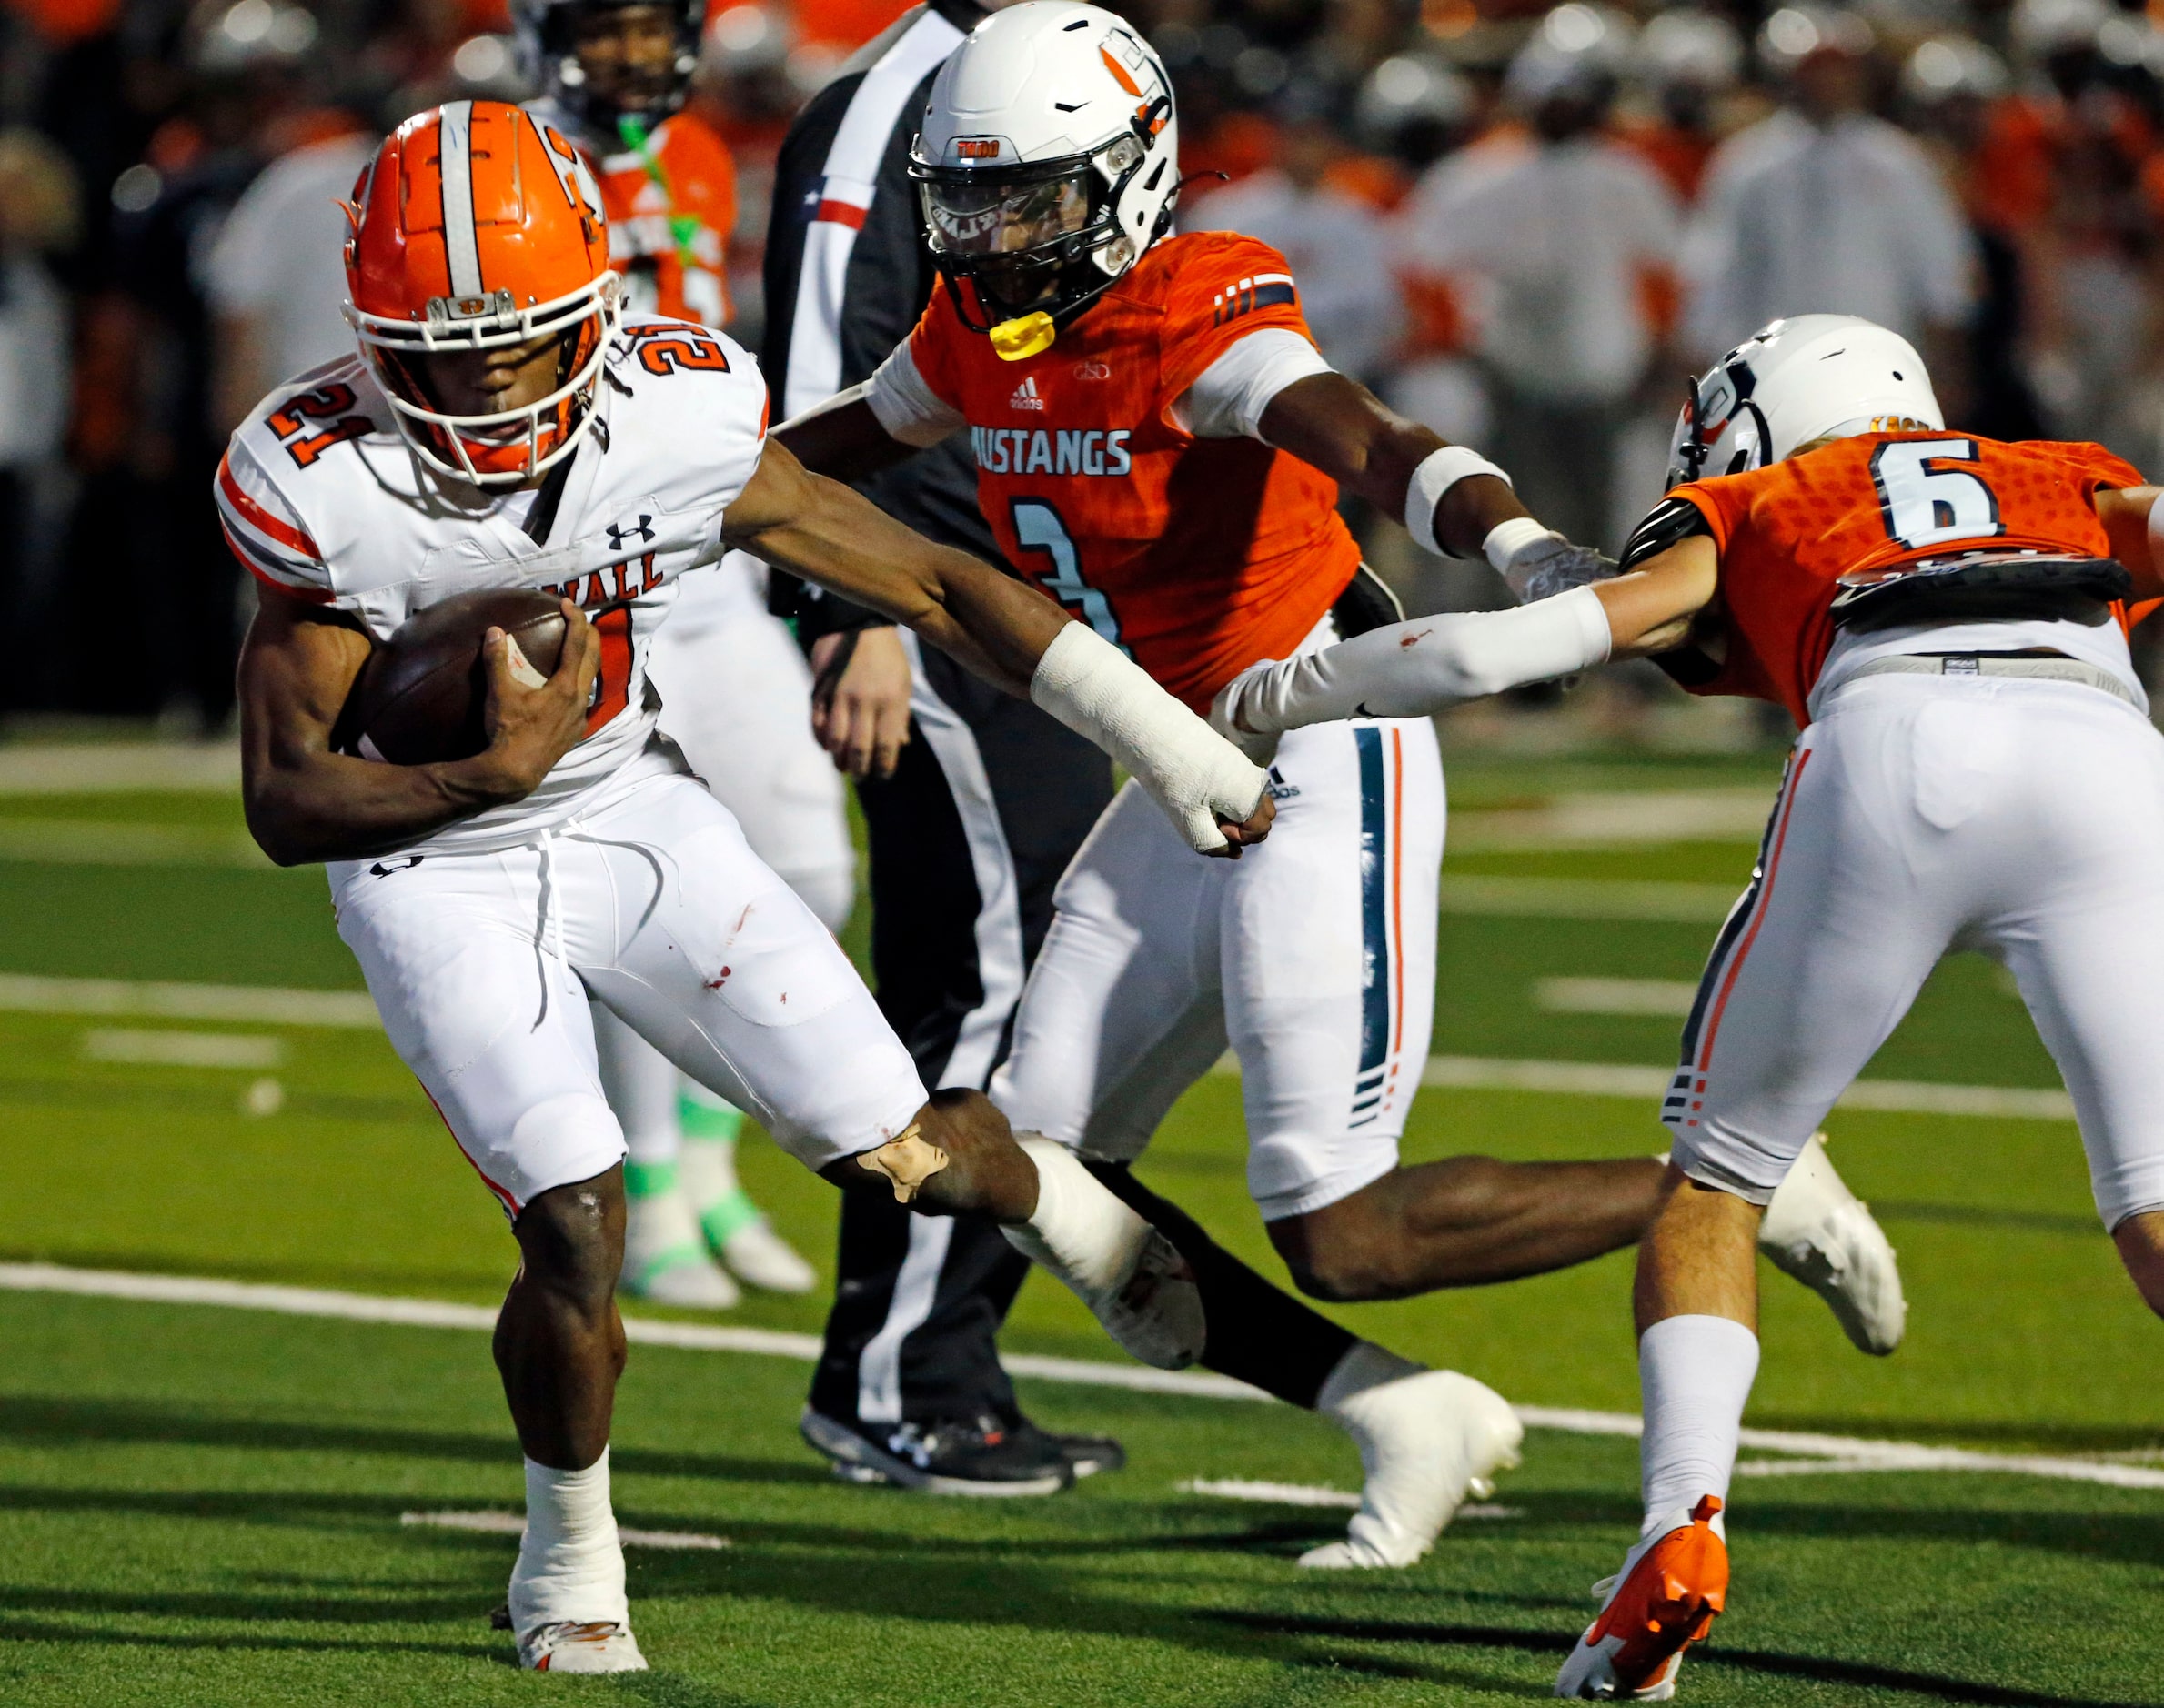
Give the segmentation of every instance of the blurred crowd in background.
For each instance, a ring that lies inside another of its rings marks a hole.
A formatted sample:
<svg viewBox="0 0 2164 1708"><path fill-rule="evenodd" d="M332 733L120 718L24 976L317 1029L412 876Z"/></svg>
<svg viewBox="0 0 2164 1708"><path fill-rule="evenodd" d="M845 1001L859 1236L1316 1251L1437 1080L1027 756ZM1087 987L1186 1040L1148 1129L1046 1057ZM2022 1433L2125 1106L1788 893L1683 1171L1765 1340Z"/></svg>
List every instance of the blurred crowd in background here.
<svg viewBox="0 0 2164 1708"><path fill-rule="evenodd" d="M1904 332L1926 353L1952 424L1997 437L2097 438L2147 469L2164 464L2164 29L2109 0L1869 0L1854 8L1627 9L1504 0L1115 0L1160 48L1182 102L1184 228L1239 228L1286 253L1324 351L1403 410L1505 462L1536 515L1609 550L1657 496L1685 376L1776 314L1859 312ZM224 437L266 389L346 349L338 202L381 134L407 115L458 95L523 98L523 65L499 0L11 0L0 34L0 598L25 649L0 689L0 709L155 716L174 735L216 734L230 723L232 661L249 599L206 498ZM734 156L738 219L728 261L736 336L756 349L770 163L793 111L901 9L894 0L712 0L692 100ZM1360 517L1373 555L1431 606L1496 603L1493 577L1420 557L1394 527Z"/></svg>

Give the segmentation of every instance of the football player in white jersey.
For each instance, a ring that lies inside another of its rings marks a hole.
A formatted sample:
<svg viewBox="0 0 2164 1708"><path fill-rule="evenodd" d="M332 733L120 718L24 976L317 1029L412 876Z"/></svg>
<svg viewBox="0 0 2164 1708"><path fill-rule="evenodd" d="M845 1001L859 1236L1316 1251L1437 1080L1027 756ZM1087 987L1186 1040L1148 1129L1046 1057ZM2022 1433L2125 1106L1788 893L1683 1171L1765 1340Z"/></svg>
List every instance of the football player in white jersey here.
<svg viewBox="0 0 2164 1708"><path fill-rule="evenodd" d="M359 356L309 372L265 400L236 433L216 483L222 524L262 593L240 664L246 810L257 840L278 863L327 862L341 934L359 959L390 1039L509 1218L522 1257L498 1324L494 1350L526 1459L528 1520L508 1607L522 1663L540 1671L640 1670L608 1490L608 1426L626 1344L612 1295L622 1256L624 1138L598 1080L589 994L839 1186L891 1192L927 1214L988 1213L1071 1285L1137 1357L1174 1368L1201 1351L1201 1300L1175 1251L1062 1150L1022 1148L981 1093L931 1095L830 933L765 865L659 728L646 653L681 574L738 546L880 611L1096 740L1149 787L1197 850L1233 857L1269 829L1264 775L1092 632L1010 577L911 532L765 440L766 387L740 347L686 322L622 317L596 186L569 143L510 105L458 101L405 122L357 184L347 269ZM409 766L359 758L341 720L366 661L412 614L460 594L498 587L558 592L567 622L560 662L541 680L498 628L484 636L487 748L470 759Z"/></svg>
<svg viewBox="0 0 2164 1708"><path fill-rule="evenodd" d="M632 308L722 328L730 316L721 267L736 211L735 165L720 136L683 105L695 64L705 0L519 0L511 9L522 65L545 92L528 109L578 146L595 173L609 224L609 250ZM653 639L649 668L665 699L664 726L704 783L737 818L755 852L838 933L854 905L855 869L841 781L810 732L811 676L791 634L766 610L764 566L734 552L686 579L667 628ZM628 1139L625 1291L678 1306L724 1310L740 1301L733 1276L769 1291L806 1293L817 1283L813 1270L775 1231L738 1181L734 1158L741 1113L685 1076L604 1007L596 1005L602 1081Z"/></svg>

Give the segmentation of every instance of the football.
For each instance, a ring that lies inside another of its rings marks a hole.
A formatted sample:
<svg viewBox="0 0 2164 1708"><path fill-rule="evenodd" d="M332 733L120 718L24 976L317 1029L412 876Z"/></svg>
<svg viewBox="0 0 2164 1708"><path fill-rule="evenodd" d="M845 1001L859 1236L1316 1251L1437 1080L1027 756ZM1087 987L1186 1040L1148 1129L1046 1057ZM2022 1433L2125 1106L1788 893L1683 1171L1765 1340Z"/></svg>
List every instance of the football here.
<svg viewBox="0 0 2164 1708"><path fill-rule="evenodd" d="M420 764L469 758L486 749L487 675L482 652L483 637L490 627L503 628L540 679L553 673L560 657L566 624L557 598L533 589L492 588L455 596L413 615L372 653L356 684L348 719L364 754L400 764Z"/></svg>

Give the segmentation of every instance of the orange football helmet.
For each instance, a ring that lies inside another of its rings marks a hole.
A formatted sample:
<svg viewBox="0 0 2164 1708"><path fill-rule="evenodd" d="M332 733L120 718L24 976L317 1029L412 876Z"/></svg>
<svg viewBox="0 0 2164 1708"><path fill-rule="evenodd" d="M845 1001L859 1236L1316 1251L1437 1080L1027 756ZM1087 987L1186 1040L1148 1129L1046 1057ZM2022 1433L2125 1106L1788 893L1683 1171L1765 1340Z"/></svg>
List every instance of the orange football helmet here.
<svg viewBox="0 0 2164 1708"><path fill-rule="evenodd" d="M350 296L345 311L392 405L400 433L421 460L439 473L482 486L524 483L572 452L594 420L596 386L621 306L618 276L608 267L609 242L600 194L589 170L569 140L515 105L478 100L453 102L408 119L384 143L357 185L345 258ZM431 400L422 356L520 345L554 331L561 336L560 386L535 405L488 415L448 414Z"/></svg>

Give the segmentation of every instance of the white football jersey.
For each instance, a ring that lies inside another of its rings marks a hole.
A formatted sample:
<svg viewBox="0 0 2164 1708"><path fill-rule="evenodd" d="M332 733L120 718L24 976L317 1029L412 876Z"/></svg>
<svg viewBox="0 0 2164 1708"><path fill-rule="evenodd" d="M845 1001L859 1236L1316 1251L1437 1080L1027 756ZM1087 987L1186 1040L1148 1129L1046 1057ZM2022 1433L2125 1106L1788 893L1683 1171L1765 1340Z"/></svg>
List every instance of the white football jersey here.
<svg viewBox="0 0 2164 1708"><path fill-rule="evenodd" d="M752 357L729 337L689 322L641 316L626 319L614 340L596 394L594 427L542 488L505 492L436 477L407 449L375 377L358 355L310 371L273 393L235 433L216 481L220 518L233 550L255 577L289 596L353 614L380 643L412 614L452 596L487 588L531 588L571 598L597 623L603 657L587 733L528 798L454 824L415 846L413 852L481 851L515 846L575 815L652 747L659 700L645 677L649 645L677 597L676 578L720 558L723 514L756 470L767 425L767 388Z"/></svg>

